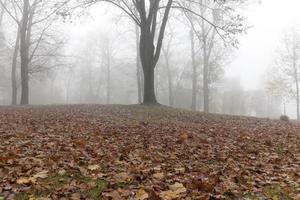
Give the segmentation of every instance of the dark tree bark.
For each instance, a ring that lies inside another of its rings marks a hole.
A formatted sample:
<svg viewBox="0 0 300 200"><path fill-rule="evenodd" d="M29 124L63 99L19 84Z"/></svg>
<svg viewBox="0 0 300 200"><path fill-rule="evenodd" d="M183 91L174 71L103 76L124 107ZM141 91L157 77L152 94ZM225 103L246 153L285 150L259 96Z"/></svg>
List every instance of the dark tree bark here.
<svg viewBox="0 0 300 200"><path fill-rule="evenodd" d="M171 7L173 0L168 0L165 10L158 36L157 45L154 45L156 28L157 26L157 18L159 7L160 0L156 0L150 1L150 7L149 12L147 15L145 0L141 0L136 2L136 7L140 16L141 21L140 22L140 29L141 33L140 38L140 45L141 61L143 69L144 75L144 95L143 104L158 104L155 93L154 76L154 71L158 61L160 54L165 31Z"/></svg>

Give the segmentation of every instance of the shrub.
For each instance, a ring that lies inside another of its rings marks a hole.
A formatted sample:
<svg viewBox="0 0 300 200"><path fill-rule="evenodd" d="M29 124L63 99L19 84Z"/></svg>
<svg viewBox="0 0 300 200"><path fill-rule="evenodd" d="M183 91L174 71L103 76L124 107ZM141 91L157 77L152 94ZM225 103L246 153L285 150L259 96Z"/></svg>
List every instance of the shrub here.
<svg viewBox="0 0 300 200"><path fill-rule="evenodd" d="M280 120L283 121L287 122L290 121L289 117L286 115L282 115L281 117L280 115Z"/></svg>

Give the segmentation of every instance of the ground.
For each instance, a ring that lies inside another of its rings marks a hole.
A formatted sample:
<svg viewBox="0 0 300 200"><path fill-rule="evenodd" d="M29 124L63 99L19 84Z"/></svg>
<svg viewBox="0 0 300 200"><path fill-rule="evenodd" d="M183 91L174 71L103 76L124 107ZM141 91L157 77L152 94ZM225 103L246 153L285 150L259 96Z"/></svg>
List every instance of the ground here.
<svg viewBox="0 0 300 200"><path fill-rule="evenodd" d="M300 125L294 122L283 122L276 120L261 119L218 115L209 115L164 107L122 106L76 105L78 106L51 106L5 107L0 108L0 199L15 199L19 200L52 199L135 199L140 200L149 199L153 200L160 199L166 200L173 199L229 199L272 199L277 200L284 199L300 199Z"/></svg>

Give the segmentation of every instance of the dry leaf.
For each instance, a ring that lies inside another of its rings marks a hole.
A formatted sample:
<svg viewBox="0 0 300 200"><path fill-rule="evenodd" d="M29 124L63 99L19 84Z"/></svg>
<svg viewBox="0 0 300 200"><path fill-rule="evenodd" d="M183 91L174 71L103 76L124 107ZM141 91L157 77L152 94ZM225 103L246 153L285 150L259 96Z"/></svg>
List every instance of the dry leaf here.
<svg viewBox="0 0 300 200"><path fill-rule="evenodd" d="M147 192L142 188L138 190L135 197L135 200L144 200L148 198L149 196Z"/></svg>
<svg viewBox="0 0 300 200"><path fill-rule="evenodd" d="M16 183L17 181L17 184L21 184L19 185L24 184L32 184L36 183L36 178L32 177L28 178L23 178L25 177L17 179Z"/></svg>
<svg viewBox="0 0 300 200"><path fill-rule="evenodd" d="M94 171L100 169L100 166L98 165L89 165L87 168L92 171Z"/></svg>
<svg viewBox="0 0 300 200"><path fill-rule="evenodd" d="M39 178L44 179L48 177L48 171L44 170L46 171L42 171L38 173L33 176L35 179Z"/></svg>
<svg viewBox="0 0 300 200"><path fill-rule="evenodd" d="M181 195L187 191L186 188L182 185L184 184L179 183L175 183L175 184L169 186L170 190L162 192L161 193L160 197L164 200L170 200L177 199L181 197Z"/></svg>
<svg viewBox="0 0 300 200"><path fill-rule="evenodd" d="M175 191L179 193L183 193L186 192L186 189L182 183L177 183L177 182L174 184L169 186L169 188L173 191Z"/></svg>
<svg viewBox="0 0 300 200"><path fill-rule="evenodd" d="M153 174L153 177L157 179L159 179L159 180L164 178L164 173L157 173Z"/></svg>

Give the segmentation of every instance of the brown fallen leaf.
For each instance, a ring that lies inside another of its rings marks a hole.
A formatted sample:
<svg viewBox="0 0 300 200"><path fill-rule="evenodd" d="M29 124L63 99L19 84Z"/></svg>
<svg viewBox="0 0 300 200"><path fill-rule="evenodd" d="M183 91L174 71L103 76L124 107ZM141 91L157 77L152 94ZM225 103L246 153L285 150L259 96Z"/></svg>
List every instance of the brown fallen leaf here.
<svg viewBox="0 0 300 200"><path fill-rule="evenodd" d="M25 177L17 179L16 183L17 181L17 184L23 185L21 184L35 184L36 182L36 178L32 177L26 178Z"/></svg>
<svg viewBox="0 0 300 200"><path fill-rule="evenodd" d="M100 169L100 166L98 165L89 165L87 168L92 171L94 171Z"/></svg>
<svg viewBox="0 0 300 200"><path fill-rule="evenodd" d="M149 196L147 192L142 188L140 188L137 192L135 198L135 200L144 200L148 198Z"/></svg>
<svg viewBox="0 0 300 200"><path fill-rule="evenodd" d="M107 192L103 193L103 196L107 198L110 198L112 200L118 200L122 199L122 198L118 191L114 190L115 191Z"/></svg>
<svg viewBox="0 0 300 200"><path fill-rule="evenodd" d="M153 177L156 179L160 180L164 178L164 174L162 173L157 173L153 174Z"/></svg>
<svg viewBox="0 0 300 200"><path fill-rule="evenodd" d="M48 171L44 170L45 171L42 171L34 175L33 178L38 179L39 178L44 179L48 177Z"/></svg>
<svg viewBox="0 0 300 200"><path fill-rule="evenodd" d="M132 181L133 177L129 174L125 172L123 172L116 175L116 181L120 183L127 183L131 181Z"/></svg>
<svg viewBox="0 0 300 200"><path fill-rule="evenodd" d="M183 184L179 183L175 183L175 184L169 186L170 190L161 192L160 197L164 200L170 200L182 198L180 197L187 191L185 187L184 188Z"/></svg>

